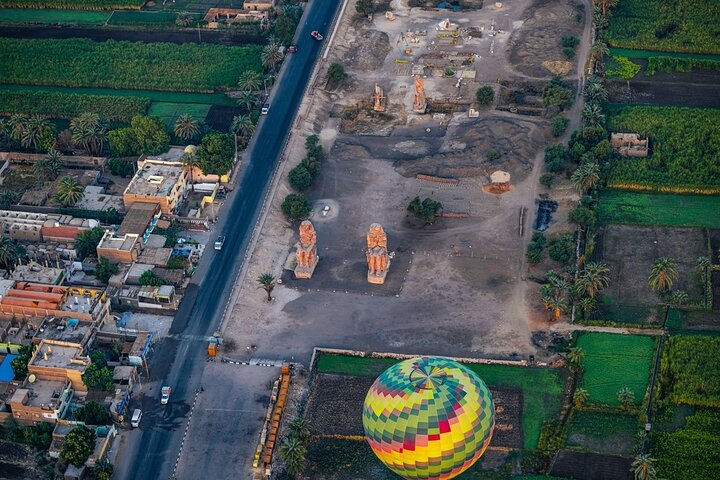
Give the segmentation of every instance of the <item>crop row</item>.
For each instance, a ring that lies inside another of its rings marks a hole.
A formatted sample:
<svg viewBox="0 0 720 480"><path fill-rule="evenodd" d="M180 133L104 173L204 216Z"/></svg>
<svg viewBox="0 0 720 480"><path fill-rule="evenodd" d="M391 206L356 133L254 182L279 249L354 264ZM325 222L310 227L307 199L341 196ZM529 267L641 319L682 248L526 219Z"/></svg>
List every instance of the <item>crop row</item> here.
<svg viewBox="0 0 720 480"><path fill-rule="evenodd" d="M710 60L705 60L686 58L660 57L649 57L646 72L647 75L654 75L657 71L666 72L690 72L694 69L696 69L720 71L720 61Z"/></svg>
<svg viewBox="0 0 720 480"><path fill-rule="evenodd" d="M133 116L146 114L151 102L148 98L130 97L87 95L37 91L6 91L0 90L0 114L35 114L55 118L72 118L86 112L96 113L104 118L113 121L129 121Z"/></svg>
<svg viewBox="0 0 720 480"><path fill-rule="evenodd" d="M660 366L660 381L661 395L673 403L695 406L720 407L720 361L717 354L720 350L720 337L693 336L670 337L665 343Z"/></svg>
<svg viewBox="0 0 720 480"><path fill-rule="evenodd" d="M663 0L623 0L613 9L613 13L607 33L609 44L614 47L679 52L720 53L720 38L717 34L717 26L720 22L720 11L715 0L677 0L670 2Z"/></svg>
<svg viewBox="0 0 720 480"><path fill-rule="evenodd" d="M608 181L609 185L615 188L627 187L636 190L643 186L657 190L668 191L680 191L696 193L715 193L720 186L720 130L716 129L720 121L720 110L704 108L634 106L611 111L608 116L611 131L634 132L650 138L652 155L645 159L628 159L617 162L613 165Z"/></svg>
<svg viewBox="0 0 720 480"><path fill-rule="evenodd" d="M145 2L145 0L0 0L0 8L17 8L40 9L86 9L90 10L131 9L139 9Z"/></svg>
<svg viewBox="0 0 720 480"><path fill-rule="evenodd" d="M1 38L0 43L0 63L3 67L3 74L0 78L0 82L7 84L42 85L62 85L68 87L97 87L209 92L218 89L228 89L235 86L240 75L247 70L261 71L260 46L239 47L205 44L191 44L151 43L116 41L95 42L88 39L54 39L50 40Z"/></svg>

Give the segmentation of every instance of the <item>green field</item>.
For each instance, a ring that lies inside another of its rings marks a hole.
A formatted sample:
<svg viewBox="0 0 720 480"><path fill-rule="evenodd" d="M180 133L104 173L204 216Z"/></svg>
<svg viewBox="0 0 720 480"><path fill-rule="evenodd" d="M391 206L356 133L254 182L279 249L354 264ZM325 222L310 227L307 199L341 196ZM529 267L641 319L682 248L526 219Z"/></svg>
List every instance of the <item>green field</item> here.
<svg viewBox="0 0 720 480"><path fill-rule="evenodd" d="M0 9L0 23L31 23L54 24L74 24L97 25L103 25L110 16L110 12L102 11L76 10L40 9Z"/></svg>
<svg viewBox="0 0 720 480"><path fill-rule="evenodd" d="M622 108L607 108L608 130L615 132L633 132L650 139L650 156L646 158L626 158L613 162L608 180L608 187L629 190L639 190L684 193L720 194L720 129L715 128L720 122L720 109L655 106L629 106Z"/></svg>
<svg viewBox="0 0 720 480"><path fill-rule="evenodd" d="M720 53L720 9L716 0L677 0L670 2L666 0L621 0L613 10L607 34L609 46L616 47L677 52Z"/></svg>
<svg viewBox="0 0 720 480"><path fill-rule="evenodd" d="M125 88L191 92L206 92L235 88L239 75L248 70L262 71L260 55L262 47L258 46L239 47L209 44L183 44L112 41L95 42L88 39L53 39L49 40L0 38L0 65L4 66L0 82L6 84L37 85L59 85L73 87Z"/></svg>
<svg viewBox="0 0 720 480"><path fill-rule="evenodd" d="M560 410L564 386L564 375L561 370L549 368L532 368L516 366L477 364L472 363L465 365L476 373L490 386L517 388L523 390L523 428L525 448L532 449L536 448L543 422L556 418ZM364 376L376 376L398 361L393 359L385 359L330 355L321 354L316 361L317 372Z"/></svg>
<svg viewBox="0 0 720 480"><path fill-rule="evenodd" d="M637 434L642 430L640 421L637 416L629 414L610 413L576 410L572 414L568 424L568 445L581 448L585 450L602 453L633 454L637 445Z"/></svg>
<svg viewBox="0 0 720 480"><path fill-rule="evenodd" d="M667 52L631 49L619 48L610 48L610 54L614 56L620 56L639 59L646 59L654 57L685 58L703 60L709 60L720 61L720 55L674 52Z"/></svg>
<svg viewBox="0 0 720 480"><path fill-rule="evenodd" d="M0 8L46 9L70 9L74 8L78 9L99 10L126 9L139 9L146 0L0 0Z"/></svg>
<svg viewBox="0 0 720 480"><path fill-rule="evenodd" d="M57 92L11 90L0 89L0 114L10 115L15 113L40 115L45 117L70 119L84 113L95 113L110 121L129 122L135 115L146 115L151 102L149 99L140 97L104 96L96 95L80 95L71 93Z"/></svg>
<svg viewBox="0 0 720 480"><path fill-rule="evenodd" d="M600 193L597 210L599 222L606 224L610 223L659 226L720 228L720 195L688 195L630 192L611 190L605 190Z"/></svg>
<svg viewBox="0 0 720 480"><path fill-rule="evenodd" d="M660 367L659 386L661 397L677 405L684 405L720 408L720 342L720 338L716 337L695 335L691 336L680 335L668 338L663 347Z"/></svg>
<svg viewBox="0 0 720 480"><path fill-rule="evenodd" d="M148 115L164 119L169 131L173 131L175 121L178 116L184 114L188 114L192 116L200 122L204 121L212 105L200 104L172 103L153 102L148 112Z"/></svg>
<svg viewBox="0 0 720 480"><path fill-rule="evenodd" d="M127 10L125 11L115 11L109 19L107 23L111 25L174 25L177 18L177 13L169 12L143 11L137 11Z"/></svg>
<svg viewBox="0 0 720 480"><path fill-rule="evenodd" d="M588 391L591 403L615 406L621 405L616 395L621 388L628 388L635 394L635 404L641 404L647 390L655 340L648 336L585 332L578 335L577 346L581 348L584 354L582 364L584 371L581 387Z"/></svg>

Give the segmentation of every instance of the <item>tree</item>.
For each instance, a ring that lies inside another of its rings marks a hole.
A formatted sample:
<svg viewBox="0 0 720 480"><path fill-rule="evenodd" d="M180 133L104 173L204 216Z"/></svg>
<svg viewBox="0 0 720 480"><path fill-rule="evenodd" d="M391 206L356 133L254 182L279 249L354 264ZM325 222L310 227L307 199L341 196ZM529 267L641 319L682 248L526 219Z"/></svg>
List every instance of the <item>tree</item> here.
<svg viewBox="0 0 720 480"><path fill-rule="evenodd" d="M258 103L258 97L256 93L251 91L241 91L237 99L238 104L244 107L247 112L252 112Z"/></svg>
<svg viewBox="0 0 720 480"><path fill-rule="evenodd" d="M74 144L81 147L91 155L97 155L103 150L108 137L107 127L98 114L94 113L84 113L79 116L71 120L70 125L71 137Z"/></svg>
<svg viewBox="0 0 720 480"><path fill-rule="evenodd" d="M665 257L658 257L651 267L648 282L651 289L656 292L662 294L667 293L672 287L674 281L678 279L677 263L672 259Z"/></svg>
<svg viewBox="0 0 720 480"><path fill-rule="evenodd" d="M85 405L75 411L75 415L78 420L83 422L88 425L92 425L96 426L107 425L110 423L110 415L107 409L102 405L94 401L88 401Z"/></svg>
<svg viewBox="0 0 720 480"><path fill-rule="evenodd" d="M275 278L271 273L263 273L256 279L261 286L267 293L267 301L269 302L273 300L271 295L276 285Z"/></svg>
<svg viewBox="0 0 720 480"><path fill-rule="evenodd" d="M79 260L83 260L89 256L95 256L97 247L105 233L104 229L100 227L95 227L91 229L83 231L76 237L75 244L75 248Z"/></svg>
<svg viewBox="0 0 720 480"><path fill-rule="evenodd" d="M110 262L106 257L100 257L95 270L95 275L101 282L106 283L108 282L111 276L116 274L119 270L118 265Z"/></svg>
<svg viewBox="0 0 720 480"><path fill-rule="evenodd" d="M212 174L225 175L231 170L234 162L235 150L233 137L229 134L213 133L209 133L203 137L200 147L197 150L197 163L201 170L206 174Z"/></svg>
<svg viewBox="0 0 720 480"><path fill-rule="evenodd" d="M602 109L598 103L586 103L583 108L582 113L582 117L584 125L590 125L595 126L604 123L605 119Z"/></svg>
<svg viewBox="0 0 720 480"><path fill-rule="evenodd" d="M583 388L577 388L573 395L573 402L575 407L577 408L581 407L585 405L589 399L589 392Z"/></svg>
<svg viewBox="0 0 720 480"><path fill-rule="evenodd" d="M598 66L603 69L603 65L602 67L604 57L609 54L609 49L606 43L599 41L595 41L591 47L591 54L592 58L596 61Z"/></svg>
<svg viewBox="0 0 720 480"><path fill-rule="evenodd" d="M253 70L247 70L242 73L239 78L238 84L238 88L243 91L253 92L258 90L263 86L262 75L260 72Z"/></svg>
<svg viewBox="0 0 720 480"><path fill-rule="evenodd" d="M62 156L59 151L52 148L48 152L47 157L36 161L33 166L33 174L40 185L46 181L56 180L63 168Z"/></svg>
<svg viewBox="0 0 720 480"><path fill-rule="evenodd" d="M147 270L143 272L139 278L140 285L147 286L161 286L165 283L151 270Z"/></svg>
<svg viewBox="0 0 720 480"><path fill-rule="evenodd" d="M547 188L551 188L553 183L554 183L555 177L552 173L545 173L541 175L539 179L539 183Z"/></svg>
<svg viewBox="0 0 720 480"><path fill-rule="evenodd" d="M599 104L607 100L607 92L599 77L594 76L586 81L584 95L587 102L595 104Z"/></svg>
<svg viewBox="0 0 720 480"><path fill-rule="evenodd" d="M195 192L194 187L194 172L197 161L197 150L192 148L188 148L183 154L181 158L181 162L186 169L189 173L189 182L193 193Z"/></svg>
<svg viewBox="0 0 720 480"><path fill-rule="evenodd" d="M303 191L310 187L312 183L313 179L312 175L304 165L300 164L289 171L288 175L288 179L290 184L292 188L298 191Z"/></svg>
<svg viewBox="0 0 720 480"><path fill-rule="evenodd" d="M74 177L65 177L60 182L56 193L54 199L64 207L71 207L73 206L84 197L84 187Z"/></svg>
<svg viewBox="0 0 720 480"><path fill-rule="evenodd" d="M355 6L356 12L364 16L368 16L374 12L374 0L356 0Z"/></svg>
<svg viewBox="0 0 720 480"><path fill-rule="evenodd" d="M339 85L345 80L346 76L345 70L343 65L339 63L332 63L328 69L328 77L331 82L335 85Z"/></svg>
<svg viewBox="0 0 720 480"><path fill-rule="evenodd" d="M596 222L596 215L594 211L590 208L584 205L578 205L568 214L568 219L572 222L585 228L594 226Z"/></svg>
<svg viewBox="0 0 720 480"><path fill-rule="evenodd" d="M78 467L82 467L94 450L95 444L95 434L89 429L83 425L79 425L72 429L65 437L65 441L61 450L60 457L67 462L72 464Z"/></svg>
<svg viewBox="0 0 720 480"><path fill-rule="evenodd" d="M169 138L164 121L156 117L142 116L135 116L131 121L131 126L137 146L138 153L148 155L159 155L167 151L169 147Z"/></svg>
<svg viewBox="0 0 720 480"><path fill-rule="evenodd" d="M670 295L668 299L668 304L677 307L683 306L688 304L690 299L688 294L686 292L679 290L673 291Z"/></svg>
<svg viewBox="0 0 720 480"><path fill-rule="evenodd" d="M422 220L427 224L433 223L437 214L442 208L441 203L430 198L426 198L421 201L419 196L416 196L411 202L407 208L407 210L415 214L416 217Z"/></svg>
<svg viewBox="0 0 720 480"><path fill-rule="evenodd" d="M543 258L543 248L533 243L529 243L526 252L526 260L530 266L534 266L542 262Z"/></svg>
<svg viewBox="0 0 720 480"><path fill-rule="evenodd" d="M250 114L246 114L244 115L238 115L234 117L230 126L230 132L235 136L236 150L238 142L237 139L240 138L243 145L247 145L255 131L256 127L255 123L254 123Z"/></svg>
<svg viewBox="0 0 720 480"><path fill-rule="evenodd" d="M18 253L16 245L12 240L4 236L0 236L0 263L4 269L9 270L14 270L15 264L18 257Z"/></svg>
<svg viewBox="0 0 720 480"><path fill-rule="evenodd" d="M200 130L198 121L195 118L188 114L183 114L178 116L175 121L173 131L176 137L186 141L189 141L198 135Z"/></svg>
<svg viewBox="0 0 720 480"><path fill-rule="evenodd" d="M176 25L182 27L186 27L191 26L194 20L194 16L188 12L180 12L177 16L175 22Z"/></svg>
<svg viewBox="0 0 720 480"><path fill-rule="evenodd" d="M4 190L0 192L0 207L6 208L17 203L20 200L21 196L19 193L11 190Z"/></svg>
<svg viewBox="0 0 720 480"><path fill-rule="evenodd" d="M285 198L281 206L281 209L288 219L292 221L296 221L304 219L308 217L312 209L310 204L303 194L288 194Z"/></svg>
<svg viewBox="0 0 720 480"><path fill-rule="evenodd" d="M592 298L596 296L598 292L610 284L609 269L606 264L597 262L590 262L585 264L579 275L576 283L578 290L582 295L586 295Z"/></svg>
<svg viewBox="0 0 720 480"><path fill-rule="evenodd" d="M593 3L599 3L601 9L601 13L603 17L607 17L609 10L615 7L619 2L619 0L594 0Z"/></svg>
<svg viewBox="0 0 720 480"><path fill-rule="evenodd" d="M476 92L476 101L481 105L485 106L490 105L494 101L494 97L495 93L491 86L484 86L479 88Z"/></svg>
<svg viewBox="0 0 720 480"><path fill-rule="evenodd" d="M579 45L580 41L577 36L562 36L561 39L561 45L566 48L569 48L574 49Z"/></svg>
<svg viewBox="0 0 720 480"><path fill-rule="evenodd" d="M296 476L304 471L306 463L306 454L307 452L305 444L299 439L293 436L288 436L280 447L280 454L285 462L286 468L289 474Z"/></svg>
<svg viewBox="0 0 720 480"><path fill-rule="evenodd" d="M113 391L113 374L111 370L106 367L101 367L97 364L91 363L85 370L81 377L84 384L90 389L101 391L106 391L108 392Z"/></svg>
<svg viewBox="0 0 720 480"><path fill-rule="evenodd" d="M284 56L280 48L281 46L274 39L264 47L261 56L261 60L263 67L272 70L273 73L276 73L276 67L278 63L282 62Z"/></svg>
<svg viewBox="0 0 720 480"><path fill-rule="evenodd" d="M19 348L18 352L18 356L11 361L11 365L14 375L14 380L24 380L28 373L28 364L32 356L33 350L32 346L23 345Z"/></svg>
<svg viewBox="0 0 720 480"><path fill-rule="evenodd" d="M101 350L93 350L90 354L90 358L92 363L97 364L98 367L103 367L107 366L107 361L104 352Z"/></svg>
<svg viewBox="0 0 720 480"><path fill-rule="evenodd" d="M551 106L558 106L562 109L569 107L573 104L573 93L568 82L567 82L560 77L554 77L545 87L543 91L543 103L546 107Z"/></svg>
<svg viewBox="0 0 720 480"><path fill-rule="evenodd" d="M9 117L8 126L10 131L9 133L9 137L16 142L20 143L22 139L26 124L28 120L28 116L21 114L14 114Z"/></svg>
<svg viewBox="0 0 720 480"><path fill-rule="evenodd" d="M568 351L567 358L570 369L574 371L583 369L581 363L584 356L584 352L581 347L573 347Z"/></svg>
<svg viewBox="0 0 720 480"><path fill-rule="evenodd" d="M553 119L551 123L552 131L554 137L560 137L566 130L569 123L569 119L564 117L558 116Z"/></svg>
<svg viewBox="0 0 720 480"><path fill-rule="evenodd" d="M299 17L296 19L295 15L289 13L288 6L284 7L285 14L278 16L273 25L272 30L273 35L277 38L280 43L286 45L292 42L299 19Z"/></svg>
<svg viewBox="0 0 720 480"><path fill-rule="evenodd" d="M558 236L551 238L548 244L548 253L550 258L562 264L567 264L575 256L575 245L574 238L572 233L563 233Z"/></svg>
<svg viewBox="0 0 720 480"><path fill-rule="evenodd" d="M96 463L94 469L94 473L97 480L109 480L114 472L114 468L113 464L109 462L108 458L100 458Z"/></svg>
<svg viewBox="0 0 720 480"><path fill-rule="evenodd" d="M138 147L134 132L134 131L131 127L127 127L110 131L108 135L108 142L111 150L116 156L123 157L134 155L138 153Z"/></svg>
<svg viewBox="0 0 720 480"><path fill-rule="evenodd" d="M568 152L564 145L560 144L554 144L556 145L551 145L545 148L545 153L544 160L546 165L546 169L550 172L557 172L563 170L567 161Z"/></svg>
<svg viewBox="0 0 720 480"><path fill-rule="evenodd" d="M600 179L600 167L598 163L594 162L588 162L580 165L575 171L571 177L571 180L575 188L579 193L584 194L593 188Z"/></svg>
<svg viewBox="0 0 720 480"><path fill-rule="evenodd" d="M22 147L27 148L32 148L36 150L41 150L43 145L47 148L51 147L54 141L55 131L55 127L45 118L38 116L31 116L24 124L20 141ZM48 139L51 144L48 145Z"/></svg>
<svg viewBox="0 0 720 480"><path fill-rule="evenodd" d="M631 467L635 480L656 480L657 476L653 463L656 461L647 454L640 454L635 457Z"/></svg>
<svg viewBox="0 0 720 480"><path fill-rule="evenodd" d="M287 427L288 435L296 438L302 442L307 442L311 436L307 422L303 418L297 417L288 423Z"/></svg>
<svg viewBox="0 0 720 480"><path fill-rule="evenodd" d="M635 396L633 392L628 388L624 387L617 392L617 397L621 404L624 410L628 410L635 400Z"/></svg>
<svg viewBox="0 0 720 480"><path fill-rule="evenodd" d="M591 297L584 297L579 300L579 306L583 314L583 318L587 320L590 318L590 314L595 310L596 306L596 302L595 298Z"/></svg>

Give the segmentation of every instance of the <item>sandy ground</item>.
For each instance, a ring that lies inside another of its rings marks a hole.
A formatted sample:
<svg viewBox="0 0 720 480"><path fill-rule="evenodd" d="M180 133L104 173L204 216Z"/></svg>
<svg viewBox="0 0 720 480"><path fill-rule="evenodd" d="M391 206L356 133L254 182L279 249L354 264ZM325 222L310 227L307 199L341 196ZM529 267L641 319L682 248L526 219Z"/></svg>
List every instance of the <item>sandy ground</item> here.
<svg viewBox="0 0 720 480"><path fill-rule="evenodd" d="M429 75L424 84L429 98L459 97L469 103L478 87L503 78L523 81L510 62L511 38L531 17L535 29L559 22L557 17L542 15L528 17L527 10L533 2L515 2L498 10L493 6L460 13L411 10L397 1L391 3L397 17L393 23L380 14L372 21L355 17L348 8L310 96L304 101L289 147L289 154L243 279L223 325L224 336L237 342L237 354L245 354L245 346L255 345L248 356L308 361L314 346L461 356L504 357L539 355L531 341L531 331L547 328L542 312L538 312L537 284L525 280L531 274L524 262L524 250L529 238L538 193L550 194L563 205L549 231L566 230L567 208L578 197L562 182L551 191L537 191L544 147L551 142L547 119L483 109L479 118L469 119L466 112L418 115L412 113L413 79L396 59L416 62L443 47L477 54L475 63L458 68L475 69L476 81L466 81L455 91L456 79ZM326 218L315 212L311 218L317 231L320 262L311 281L294 280L285 266L291 266L298 226L287 223L279 209L282 199L291 191L285 179L288 171L304 157L304 137L317 132L327 154L320 177L307 195L318 213L327 204L332 210ZM392 260L386 285L374 286L366 283L365 236L372 222L380 222L387 231ZM470 214L468 219L439 219L434 225L423 227L407 215L406 206L415 195L441 201L445 211ZM498 35L462 40L462 45L445 47L436 44L434 26L447 16L462 26L496 30ZM482 188L494 169L511 172L512 190L500 196L483 193ZM342 61L349 76L342 87L328 91L325 73L330 62ZM381 116L368 113L374 82L383 84L389 110ZM266 271L283 280L273 293L274 301L267 303L256 279ZM460 177L459 185L441 184L414 179L416 173ZM399 33L408 30L428 30L418 43L406 46ZM520 210L526 209L523 237L519 235ZM349 123L342 114L353 107L355 118ZM501 154L497 161L487 158L492 149ZM541 3L567 7L565 0ZM575 110L569 116L577 123Z"/></svg>

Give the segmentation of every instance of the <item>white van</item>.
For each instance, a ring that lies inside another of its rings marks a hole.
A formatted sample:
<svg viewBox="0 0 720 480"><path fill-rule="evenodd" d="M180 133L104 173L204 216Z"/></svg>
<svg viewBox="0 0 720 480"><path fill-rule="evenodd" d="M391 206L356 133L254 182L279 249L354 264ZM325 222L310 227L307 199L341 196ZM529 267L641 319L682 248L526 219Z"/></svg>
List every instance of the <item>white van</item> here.
<svg viewBox="0 0 720 480"><path fill-rule="evenodd" d="M142 417L142 413L141 409L135 409L132 416L131 421L131 426L136 428L139 427L140 421Z"/></svg>
<svg viewBox="0 0 720 480"><path fill-rule="evenodd" d="M261 110L261 114L264 115L268 114L270 106L270 104L271 103L267 102L265 103L264 103Z"/></svg>

